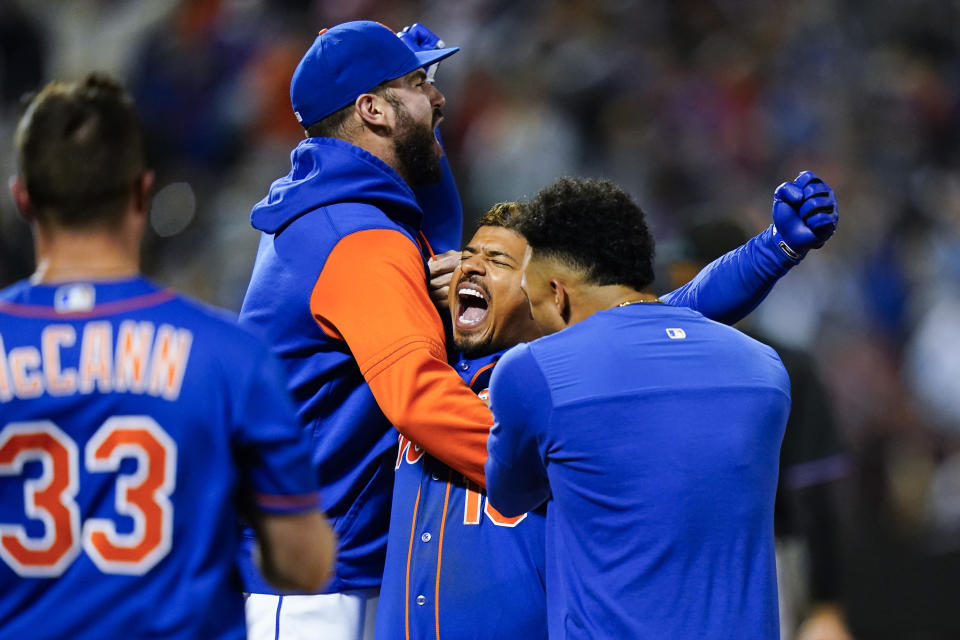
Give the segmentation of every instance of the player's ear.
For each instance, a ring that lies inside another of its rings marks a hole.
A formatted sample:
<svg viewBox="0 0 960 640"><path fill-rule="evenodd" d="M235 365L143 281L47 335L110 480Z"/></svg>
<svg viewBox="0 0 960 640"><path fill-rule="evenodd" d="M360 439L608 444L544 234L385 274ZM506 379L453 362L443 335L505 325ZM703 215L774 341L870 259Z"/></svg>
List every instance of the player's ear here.
<svg viewBox="0 0 960 640"><path fill-rule="evenodd" d="M24 220L29 223L35 221L35 213L26 186L25 182L21 176L15 175L10 178L8 185L13 201Z"/></svg>
<svg viewBox="0 0 960 640"><path fill-rule="evenodd" d="M569 293L562 281L551 279L550 282L551 289L554 296L554 305L557 313L566 327L570 324L571 309Z"/></svg>
<svg viewBox="0 0 960 640"><path fill-rule="evenodd" d="M381 131L389 133L390 123L386 107L387 103L382 96L370 93L361 94L354 102L355 112L359 117L362 124L374 131Z"/></svg>
<svg viewBox="0 0 960 640"><path fill-rule="evenodd" d="M133 194L135 207L138 212L146 213L149 209L149 200L152 189L155 182L155 172L151 170L145 170L136 181Z"/></svg>

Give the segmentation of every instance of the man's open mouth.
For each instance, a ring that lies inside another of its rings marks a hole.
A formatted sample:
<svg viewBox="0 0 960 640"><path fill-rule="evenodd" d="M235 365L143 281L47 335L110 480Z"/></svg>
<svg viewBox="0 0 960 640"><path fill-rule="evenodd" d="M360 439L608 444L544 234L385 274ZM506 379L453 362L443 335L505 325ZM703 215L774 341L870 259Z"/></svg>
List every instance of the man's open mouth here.
<svg viewBox="0 0 960 640"><path fill-rule="evenodd" d="M488 310L488 302L486 294L477 287L466 284L461 284L457 291L457 296L458 302L456 312L456 321L458 326L462 328L469 328L480 324L486 317Z"/></svg>

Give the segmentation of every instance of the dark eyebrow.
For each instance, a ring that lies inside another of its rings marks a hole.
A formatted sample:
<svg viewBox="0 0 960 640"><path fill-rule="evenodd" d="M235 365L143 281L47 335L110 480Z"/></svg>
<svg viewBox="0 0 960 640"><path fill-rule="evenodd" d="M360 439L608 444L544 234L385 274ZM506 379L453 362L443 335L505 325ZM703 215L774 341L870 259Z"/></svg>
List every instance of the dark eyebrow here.
<svg viewBox="0 0 960 640"><path fill-rule="evenodd" d="M427 77L427 75L425 71L421 68L420 68L414 71L414 79L418 81L423 80Z"/></svg>

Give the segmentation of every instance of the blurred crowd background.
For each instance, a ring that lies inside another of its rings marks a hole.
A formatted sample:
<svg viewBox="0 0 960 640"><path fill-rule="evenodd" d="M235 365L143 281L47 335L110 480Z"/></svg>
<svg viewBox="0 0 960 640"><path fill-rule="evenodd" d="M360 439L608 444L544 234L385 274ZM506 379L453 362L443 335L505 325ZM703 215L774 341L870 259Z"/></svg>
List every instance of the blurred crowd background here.
<svg viewBox="0 0 960 640"><path fill-rule="evenodd" d="M9 151L22 96L51 79L75 79L94 69L123 78L136 97L148 135L150 161L159 173L143 267L150 276L222 307L239 309L255 253L258 235L249 227L248 210L289 167L288 154L303 135L289 108L288 85L294 66L320 29L354 18L376 19L396 29L420 21L462 52L442 64L436 82L447 97L443 138L463 196L467 235L481 212L494 202L528 197L560 174L611 178L628 189L648 214L658 245L658 285L663 292L681 282L686 269L711 259L769 225L772 190L806 168L824 177L837 192L842 220L835 238L787 275L743 327L777 346L794 378L796 416L785 446L777 527L781 542L786 638L817 602L838 605L856 638L960 639L960 25L958 0L422 0L0 0L0 144ZM0 286L29 275L33 261L29 234L6 196L0 200ZM14 175L13 155L0 152L0 174Z"/></svg>

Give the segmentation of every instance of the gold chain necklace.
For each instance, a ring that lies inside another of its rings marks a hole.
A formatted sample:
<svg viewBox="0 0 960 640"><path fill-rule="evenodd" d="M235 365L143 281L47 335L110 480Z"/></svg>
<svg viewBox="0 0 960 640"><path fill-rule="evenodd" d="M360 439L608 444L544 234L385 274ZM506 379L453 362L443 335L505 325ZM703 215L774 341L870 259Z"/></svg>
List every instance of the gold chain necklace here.
<svg viewBox="0 0 960 640"><path fill-rule="evenodd" d="M638 300L624 301L617 305L618 308L628 306L634 304L664 304L663 301L657 298L653 300Z"/></svg>

